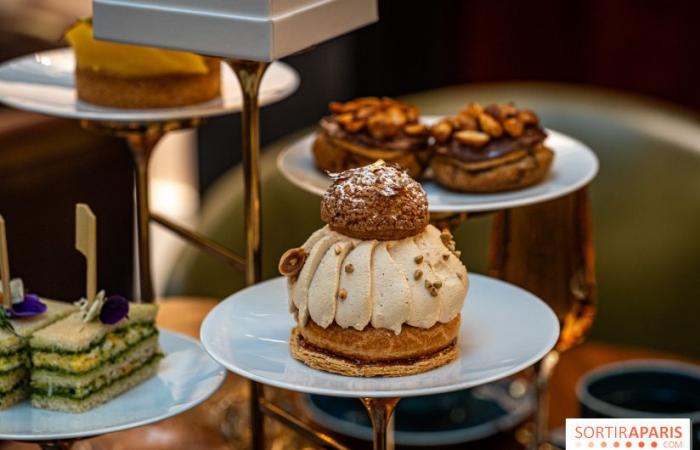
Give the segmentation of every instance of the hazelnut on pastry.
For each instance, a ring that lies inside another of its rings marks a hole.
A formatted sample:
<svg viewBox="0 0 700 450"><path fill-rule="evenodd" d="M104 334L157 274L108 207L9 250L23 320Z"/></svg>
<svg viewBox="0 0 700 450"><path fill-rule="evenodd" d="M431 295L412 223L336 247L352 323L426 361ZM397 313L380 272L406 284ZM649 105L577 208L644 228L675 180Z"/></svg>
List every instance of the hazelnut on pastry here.
<svg viewBox="0 0 700 450"><path fill-rule="evenodd" d="M460 254L449 231L440 231L428 223L427 197L421 186L398 167L380 162L334 175L334 182L322 200L321 215L327 225L313 233L302 246L290 250L281 257L280 272L287 277L290 310L297 321L289 341L292 356L312 368L350 376L401 376L423 372L449 363L457 358L461 313L469 283L466 269L459 259Z"/></svg>

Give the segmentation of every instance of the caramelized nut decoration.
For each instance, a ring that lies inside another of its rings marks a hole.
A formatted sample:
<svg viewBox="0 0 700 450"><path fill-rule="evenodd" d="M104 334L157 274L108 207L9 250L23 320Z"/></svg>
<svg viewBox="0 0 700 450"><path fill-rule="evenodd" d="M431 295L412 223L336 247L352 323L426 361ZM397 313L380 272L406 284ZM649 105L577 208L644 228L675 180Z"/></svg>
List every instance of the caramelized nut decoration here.
<svg viewBox="0 0 700 450"><path fill-rule="evenodd" d="M485 107L476 102L470 102L466 108L455 116L443 119L431 127L430 133L435 142L437 154L452 157L465 163L477 163L503 157L512 153L520 151L529 151L536 146L544 142L546 134L540 125L538 116L530 110L518 109L512 104L492 104Z"/></svg>

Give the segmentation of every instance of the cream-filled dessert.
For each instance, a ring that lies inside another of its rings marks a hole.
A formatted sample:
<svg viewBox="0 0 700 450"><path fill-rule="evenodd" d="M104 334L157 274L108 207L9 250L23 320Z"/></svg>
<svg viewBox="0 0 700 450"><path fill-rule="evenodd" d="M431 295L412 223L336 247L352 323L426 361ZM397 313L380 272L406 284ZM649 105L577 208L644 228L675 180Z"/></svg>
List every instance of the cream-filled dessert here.
<svg viewBox="0 0 700 450"><path fill-rule="evenodd" d="M333 184L323 198L321 216L328 225L312 234L301 247L287 251L280 261L280 271L288 277L289 306L297 321L290 340L292 355L312 367L332 372L357 376L398 376L422 372L445 364L456 358L460 315L468 288L467 270L460 260L450 233L428 224L427 196L420 186L401 169L380 163L335 174Z"/></svg>

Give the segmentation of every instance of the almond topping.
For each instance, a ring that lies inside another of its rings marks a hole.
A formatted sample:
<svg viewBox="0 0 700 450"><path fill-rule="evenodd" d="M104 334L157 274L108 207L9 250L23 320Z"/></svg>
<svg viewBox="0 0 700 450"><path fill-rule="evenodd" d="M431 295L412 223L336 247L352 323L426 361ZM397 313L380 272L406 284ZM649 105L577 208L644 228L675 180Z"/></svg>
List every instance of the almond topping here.
<svg viewBox="0 0 700 450"><path fill-rule="evenodd" d="M423 255L417 255L414 259L415 263L419 264L422 263L423 259L424 259Z"/></svg>
<svg viewBox="0 0 700 450"><path fill-rule="evenodd" d="M349 113L344 113L339 115L335 118L337 122L344 126L348 124L354 120L354 118L353 114Z"/></svg>
<svg viewBox="0 0 700 450"><path fill-rule="evenodd" d="M406 117L402 110L399 106L392 106L387 109L387 114L389 118L390 123L395 126L399 128L403 127L406 123Z"/></svg>
<svg viewBox="0 0 700 450"><path fill-rule="evenodd" d="M372 106L368 105L369 106L364 106L358 109L355 113L355 117L358 119L366 119L370 117L374 112L376 107Z"/></svg>
<svg viewBox="0 0 700 450"><path fill-rule="evenodd" d="M281 274L288 277L294 277L300 272L304 264L307 254L302 248L293 248L284 253L280 259L278 269Z"/></svg>
<svg viewBox="0 0 700 450"><path fill-rule="evenodd" d="M427 130L425 126L425 125L418 123L414 123L412 124L408 124L404 126L404 131L407 135L412 136L416 136L425 134L426 130Z"/></svg>
<svg viewBox="0 0 700 450"><path fill-rule="evenodd" d="M477 123L475 118L463 112L459 114L455 119L457 126L460 130L478 130Z"/></svg>
<svg viewBox="0 0 700 450"><path fill-rule="evenodd" d="M436 288L432 287L429 289L431 297L437 297L438 295L438 290Z"/></svg>
<svg viewBox="0 0 700 450"><path fill-rule="evenodd" d="M478 116L480 117L478 118L481 129L485 132L494 137L500 137L503 133L503 129L500 123L496 119L489 115L484 113Z"/></svg>
<svg viewBox="0 0 700 450"><path fill-rule="evenodd" d="M452 132L453 128L449 121L443 120L431 127L431 132L434 137L438 143L442 143L446 142L449 138Z"/></svg>
<svg viewBox="0 0 700 450"><path fill-rule="evenodd" d="M442 287L442 282L438 280L439 281L434 282L433 285L434 288L439 289Z"/></svg>
<svg viewBox="0 0 700 450"><path fill-rule="evenodd" d="M463 144L475 146L482 146L489 142L490 138L488 134L479 131L467 130L463 130L455 133L454 138L459 142Z"/></svg>
<svg viewBox="0 0 700 450"><path fill-rule="evenodd" d="M511 117L505 120L503 124L504 129L510 136L514 137L518 137L522 135L524 128L524 124L516 118Z"/></svg>
<svg viewBox="0 0 700 450"><path fill-rule="evenodd" d="M526 125L535 125L539 123L539 118L533 111L529 110L520 110L517 117L520 121Z"/></svg>
<svg viewBox="0 0 700 450"><path fill-rule="evenodd" d="M344 300L346 299L348 294L346 289L345 288L341 288L338 293L338 298L342 300Z"/></svg>
<svg viewBox="0 0 700 450"><path fill-rule="evenodd" d="M450 254L448 252L447 254L443 254L442 257L443 260L447 261L449 258Z"/></svg>
<svg viewBox="0 0 700 450"><path fill-rule="evenodd" d="M363 129L366 123L364 120L355 120L353 121L348 123L344 126L346 130L352 133L354 133L358 132Z"/></svg>
<svg viewBox="0 0 700 450"><path fill-rule="evenodd" d="M470 115L475 118L478 118L483 112L484 111L482 106L477 102L470 102L467 107L465 111L468 115Z"/></svg>
<svg viewBox="0 0 700 450"><path fill-rule="evenodd" d="M332 113L336 113L336 114L344 112L343 111L343 107L344 105L340 102L335 101L329 103L329 108Z"/></svg>
<svg viewBox="0 0 700 450"><path fill-rule="evenodd" d="M353 264L347 264L345 267L345 272L348 273L352 273L354 272L354 268Z"/></svg>
<svg viewBox="0 0 700 450"><path fill-rule="evenodd" d="M418 269L414 272L414 280L418 280L422 277L423 273L422 270Z"/></svg>

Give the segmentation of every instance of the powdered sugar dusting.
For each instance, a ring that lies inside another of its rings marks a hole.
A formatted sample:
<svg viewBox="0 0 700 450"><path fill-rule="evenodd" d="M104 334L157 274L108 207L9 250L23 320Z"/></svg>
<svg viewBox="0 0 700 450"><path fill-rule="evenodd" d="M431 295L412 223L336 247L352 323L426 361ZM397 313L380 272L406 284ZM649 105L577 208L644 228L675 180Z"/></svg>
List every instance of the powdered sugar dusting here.
<svg viewBox="0 0 700 450"><path fill-rule="evenodd" d="M341 172L329 174L334 182L325 194L322 201L322 218L333 226L333 221L338 225L370 229L380 229L386 231L402 229L412 229L417 222L422 223L427 218L427 196L422 187L403 170L397 166L386 164L381 160L370 165Z"/></svg>

